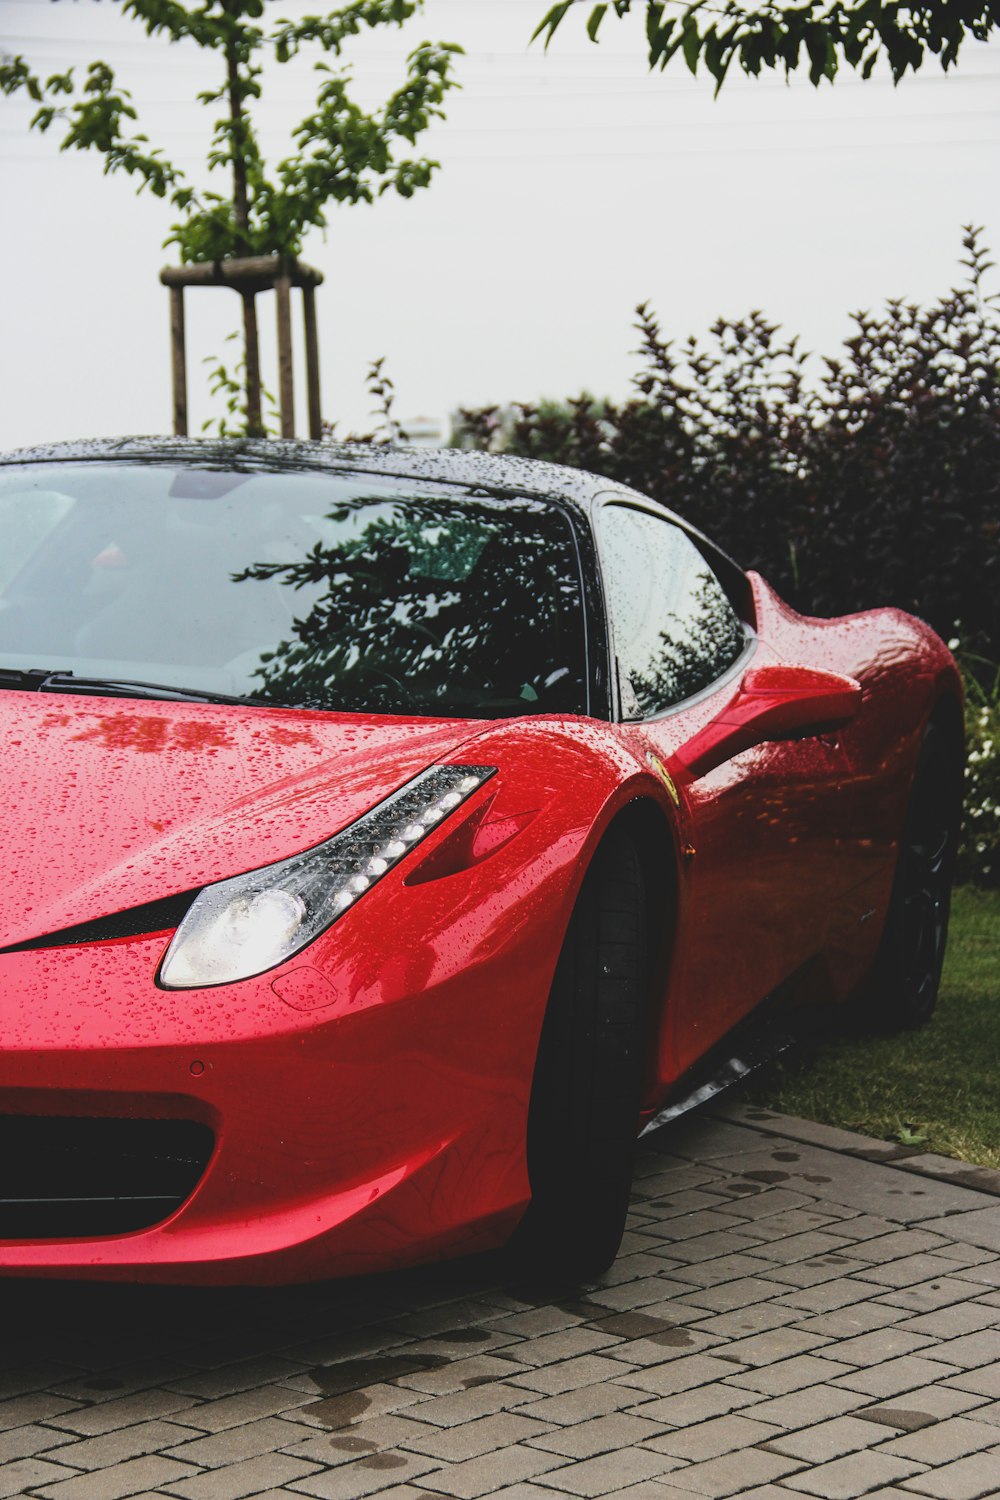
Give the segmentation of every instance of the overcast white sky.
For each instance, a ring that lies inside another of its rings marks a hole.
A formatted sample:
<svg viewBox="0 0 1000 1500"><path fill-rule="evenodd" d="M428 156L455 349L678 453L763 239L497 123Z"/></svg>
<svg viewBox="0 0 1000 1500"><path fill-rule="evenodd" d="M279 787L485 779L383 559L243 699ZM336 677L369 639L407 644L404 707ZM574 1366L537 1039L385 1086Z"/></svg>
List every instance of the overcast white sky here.
<svg viewBox="0 0 1000 1500"><path fill-rule="evenodd" d="M303 256L326 274L319 301L324 414L347 430L368 425L364 370L381 354L398 388L397 414L442 417L455 406L591 391L623 397L635 370L633 307L648 298L671 334L701 332L715 317L759 307L818 351L831 352L848 331L848 311L898 295L928 300L953 284L963 222L979 222L1000 251L1000 46L969 45L952 76L933 68L898 87L845 75L834 87L734 78L719 98L680 68L649 76L637 28L610 22L598 47L585 40L581 16L568 19L548 53L528 39L548 0L428 0L424 15L397 32L367 39L351 54L360 97L372 103L395 85L405 52L423 37L458 41L467 49L447 118L424 140L443 165L431 188L412 198L334 211L327 237L311 236ZM28 136L26 103L0 99L2 358L0 369L0 448L53 438L170 430L167 292L157 283L172 212L121 177L104 179L97 158L57 153L55 137ZM193 97L216 81L212 59L150 40L108 3L0 0L0 48L23 52L43 71L104 57L134 94L145 130L174 158L196 173L212 117ZM192 432L209 412L198 361L238 325L238 299L221 290L187 293ZM266 150L287 155L289 126L309 105L308 76L277 68L260 118ZM263 304L266 374L274 385L271 305ZM315 13L320 0L271 2L273 14Z"/></svg>

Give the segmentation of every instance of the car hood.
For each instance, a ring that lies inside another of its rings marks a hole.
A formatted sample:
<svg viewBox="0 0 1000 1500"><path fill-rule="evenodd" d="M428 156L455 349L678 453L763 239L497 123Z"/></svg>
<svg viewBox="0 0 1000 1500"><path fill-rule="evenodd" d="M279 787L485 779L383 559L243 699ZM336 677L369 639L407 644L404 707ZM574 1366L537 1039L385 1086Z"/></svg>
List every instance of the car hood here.
<svg viewBox="0 0 1000 1500"><path fill-rule="evenodd" d="M447 757L486 726L480 721L423 719L1 691L0 696L0 843L5 855L4 899L0 905L0 946L10 945L197 887L278 860L336 833L434 761Z"/></svg>

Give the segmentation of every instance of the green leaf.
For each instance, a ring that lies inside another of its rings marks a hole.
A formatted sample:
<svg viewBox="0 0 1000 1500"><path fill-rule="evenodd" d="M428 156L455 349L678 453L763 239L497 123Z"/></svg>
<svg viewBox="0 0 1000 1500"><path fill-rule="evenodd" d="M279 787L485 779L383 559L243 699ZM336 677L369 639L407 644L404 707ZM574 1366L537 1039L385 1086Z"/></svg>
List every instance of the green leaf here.
<svg viewBox="0 0 1000 1500"><path fill-rule="evenodd" d="M598 32L608 8L608 4L598 4L593 9L587 21L587 34L592 42L596 42L598 38Z"/></svg>
<svg viewBox="0 0 1000 1500"><path fill-rule="evenodd" d="M533 32L531 38L532 42L544 34L544 44L547 49L556 30L575 2L575 0L560 0L560 3L554 4L544 16Z"/></svg>
<svg viewBox="0 0 1000 1500"><path fill-rule="evenodd" d="M689 13L685 18L682 29L681 40L681 47L685 61L691 73L696 74L699 55L701 50L702 40L698 30L697 21L693 19Z"/></svg>

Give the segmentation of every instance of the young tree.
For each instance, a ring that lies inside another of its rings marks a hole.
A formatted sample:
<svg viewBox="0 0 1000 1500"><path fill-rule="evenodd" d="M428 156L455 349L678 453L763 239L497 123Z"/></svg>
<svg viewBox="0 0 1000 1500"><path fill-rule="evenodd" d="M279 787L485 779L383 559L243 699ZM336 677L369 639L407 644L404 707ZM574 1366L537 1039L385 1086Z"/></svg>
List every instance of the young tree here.
<svg viewBox="0 0 1000 1500"><path fill-rule="evenodd" d="M229 173L229 194L197 187L138 130L131 95L104 61L91 62L80 85L72 69L41 78L22 55L0 59L0 90L9 96L22 90L38 104L30 127L61 132L60 150L93 150L103 157L105 174L124 171L179 212L166 244L176 244L183 262L206 262L256 255L297 256L309 229L326 226L328 205L369 202L391 189L406 198L429 183L438 162L405 152L442 112L446 92L456 86L452 62L461 49L450 43L421 43L408 56L404 81L378 111L366 112L351 98L349 74L338 65L348 42L366 29L403 25L422 9L423 0L352 0L324 16L267 20L276 0L118 0L121 11L152 35L173 43L188 42L219 56L219 85L198 95L199 102L216 112L207 160L208 171ZM287 63L308 47L318 51L315 105L291 132L295 150L272 166L266 164L252 118L253 104L261 97L264 60ZM260 389L254 304L250 295L244 298L244 366L248 428L259 430Z"/></svg>
<svg viewBox="0 0 1000 1500"><path fill-rule="evenodd" d="M984 40L1000 27L1000 0L803 0L794 6L769 0L755 6L731 0L617 0L590 6L586 31L594 41L609 10L619 18L644 5L649 66L662 69L679 53L693 74L701 61L720 89L734 61L748 75L758 76L762 69L783 68L786 74L806 65L813 85L834 78L842 62L868 78L879 61L887 63L897 84L906 73L918 70L929 55L937 57L945 70L954 64L965 38ZM546 46L577 0L561 0L548 10L533 35L545 37Z"/></svg>

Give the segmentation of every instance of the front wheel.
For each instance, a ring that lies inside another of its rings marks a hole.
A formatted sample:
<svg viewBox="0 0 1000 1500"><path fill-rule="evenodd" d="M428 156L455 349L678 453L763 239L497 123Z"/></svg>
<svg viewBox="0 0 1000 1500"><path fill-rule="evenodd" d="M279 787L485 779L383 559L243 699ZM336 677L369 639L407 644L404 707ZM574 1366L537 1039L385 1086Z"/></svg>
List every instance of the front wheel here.
<svg viewBox="0 0 1000 1500"><path fill-rule="evenodd" d="M884 931L866 989L866 1020L876 1031L891 1032L915 1028L927 1022L935 1009L947 938L951 891L961 811L962 766L953 741L941 727L932 723L926 730L913 781Z"/></svg>
<svg viewBox="0 0 1000 1500"><path fill-rule="evenodd" d="M531 1271L572 1281L592 1280L606 1270L617 1254L625 1226L638 1125L645 1030L647 931L644 884L636 846L623 830L612 829L604 838L585 877L558 962L540 1040L529 1109L527 1155L532 1198L511 1245L519 1264Z"/></svg>

